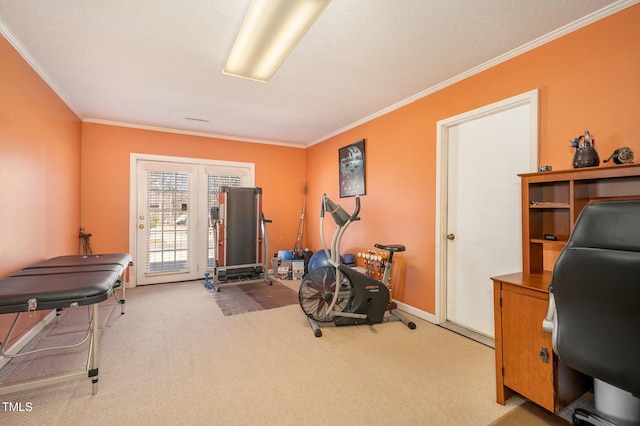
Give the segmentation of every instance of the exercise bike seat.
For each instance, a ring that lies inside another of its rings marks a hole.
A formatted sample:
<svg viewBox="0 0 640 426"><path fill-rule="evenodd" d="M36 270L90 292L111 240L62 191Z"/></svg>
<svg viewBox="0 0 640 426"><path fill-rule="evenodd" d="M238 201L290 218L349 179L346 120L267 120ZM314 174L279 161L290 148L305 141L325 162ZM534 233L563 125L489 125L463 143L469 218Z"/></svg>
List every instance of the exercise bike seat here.
<svg viewBox="0 0 640 426"><path fill-rule="evenodd" d="M391 252L401 252L405 251L405 246L403 245L389 245L375 244L374 246L379 249L385 250Z"/></svg>

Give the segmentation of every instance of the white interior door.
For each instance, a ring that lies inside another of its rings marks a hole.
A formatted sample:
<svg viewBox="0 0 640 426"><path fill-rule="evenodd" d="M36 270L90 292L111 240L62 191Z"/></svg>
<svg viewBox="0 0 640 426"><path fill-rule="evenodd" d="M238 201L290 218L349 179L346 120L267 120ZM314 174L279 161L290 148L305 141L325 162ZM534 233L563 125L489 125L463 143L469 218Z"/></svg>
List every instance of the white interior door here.
<svg viewBox="0 0 640 426"><path fill-rule="evenodd" d="M135 260L135 285L139 285L202 279L205 272L213 269L214 251L217 247L210 224L209 215L211 207L218 206L218 196L221 186L254 186L255 174L255 165L251 163L229 162L156 156L144 156L132 153L131 163L132 176L131 187L132 199L131 224L132 253Z"/></svg>
<svg viewBox="0 0 640 426"><path fill-rule="evenodd" d="M442 225L441 229L444 253L444 276L438 281L444 285L439 322L450 323L489 338L494 337L492 276L520 271L522 267L521 218L521 183L517 174L531 171L537 162L537 133L531 129L537 129L537 103L518 102L508 108L501 104L493 110L488 107L465 118L458 117L451 125L444 126L445 155L442 161L446 171Z"/></svg>

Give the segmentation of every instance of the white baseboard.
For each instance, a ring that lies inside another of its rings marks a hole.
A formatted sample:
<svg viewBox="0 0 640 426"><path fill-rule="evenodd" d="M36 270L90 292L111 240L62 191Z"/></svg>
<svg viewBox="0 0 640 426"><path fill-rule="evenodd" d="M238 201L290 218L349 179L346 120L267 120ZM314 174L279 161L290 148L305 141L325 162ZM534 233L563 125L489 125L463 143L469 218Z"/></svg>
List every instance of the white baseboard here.
<svg viewBox="0 0 640 426"><path fill-rule="evenodd" d="M432 314L425 311L420 310L404 303L396 301L398 309L415 316L419 318L434 324L437 324L437 320L436 316Z"/></svg>
<svg viewBox="0 0 640 426"><path fill-rule="evenodd" d="M18 353L25 346L40 332L56 318L56 311L52 311L48 314L33 327L29 330L22 336L13 344L9 348L5 348L5 353L14 354ZM12 358L0 356L0 369L6 365Z"/></svg>

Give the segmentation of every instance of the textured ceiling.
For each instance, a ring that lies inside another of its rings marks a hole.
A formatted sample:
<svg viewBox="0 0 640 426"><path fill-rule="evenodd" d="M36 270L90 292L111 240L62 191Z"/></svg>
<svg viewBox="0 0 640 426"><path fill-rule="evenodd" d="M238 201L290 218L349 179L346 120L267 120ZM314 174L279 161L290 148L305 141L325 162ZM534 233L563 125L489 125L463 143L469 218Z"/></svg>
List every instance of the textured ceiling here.
<svg viewBox="0 0 640 426"><path fill-rule="evenodd" d="M247 140L307 146L428 93L458 79L634 4L634 0L333 0L319 19L267 84L226 76L220 73L248 7L250 0L0 0L0 31L81 119L89 121L124 123Z"/></svg>

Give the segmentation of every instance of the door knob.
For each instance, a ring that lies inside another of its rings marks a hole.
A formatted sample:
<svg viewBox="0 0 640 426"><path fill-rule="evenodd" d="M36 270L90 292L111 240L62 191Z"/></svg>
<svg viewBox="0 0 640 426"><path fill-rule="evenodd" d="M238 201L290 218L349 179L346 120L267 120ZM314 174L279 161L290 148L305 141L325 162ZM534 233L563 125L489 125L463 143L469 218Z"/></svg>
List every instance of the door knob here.
<svg viewBox="0 0 640 426"><path fill-rule="evenodd" d="M144 229L145 225L143 224L139 224L139 229Z"/></svg>
<svg viewBox="0 0 640 426"><path fill-rule="evenodd" d="M447 237L447 239L453 241L455 239L455 235L453 234L448 234Z"/></svg>

